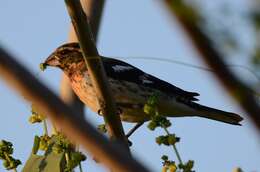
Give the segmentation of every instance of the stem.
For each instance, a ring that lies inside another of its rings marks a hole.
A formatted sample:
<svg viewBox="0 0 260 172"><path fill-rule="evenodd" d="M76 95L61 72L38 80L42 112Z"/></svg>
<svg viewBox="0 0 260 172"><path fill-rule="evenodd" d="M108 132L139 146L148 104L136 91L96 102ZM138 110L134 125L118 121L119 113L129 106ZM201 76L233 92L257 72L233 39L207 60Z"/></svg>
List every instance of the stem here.
<svg viewBox="0 0 260 172"><path fill-rule="evenodd" d="M68 166L69 161L70 157L69 159L69 155L67 151L65 154L66 165L67 164Z"/></svg>
<svg viewBox="0 0 260 172"><path fill-rule="evenodd" d="M80 172L84 172L83 171L81 164L81 161L79 164L79 168Z"/></svg>
<svg viewBox="0 0 260 172"><path fill-rule="evenodd" d="M9 163L11 161L8 154L5 152L4 153L5 158Z"/></svg>
<svg viewBox="0 0 260 172"><path fill-rule="evenodd" d="M54 124L55 123L52 124L53 128L52 132L55 136L58 132L57 129Z"/></svg>
<svg viewBox="0 0 260 172"><path fill-rule="evenodd" d="M12 162L11 161L8 154L5 152L4 153L5 158L8 162ZM15 172L17 172L17 169L15 168L12 170Z"/></svg>
<svg viewBox="0 0 260 172"><path fill-rule="evenodd" d="M183 164L183 162L181 158L179 153L175 144L172 145L172 146L174 150L178 160L180 164ZM164 131L168 134L166 135L170 135L170 134L167 128L165 127L163 127Z"/></svg>
<svg viewBox="0 0 260 172"><path fill-rule="evenodd" d="M83 172L82 166L80 161L79 163L79 168L80 172ZM78 151L79 151L80 148L78 144L76 144L76 146L75 150Z"/></svg>
<svg viewBox="0 0 260 172"><path fill-rule="evenodd" d="M48 131L46 119L43 120L44 134L47 135L48 135Z"/></svg>

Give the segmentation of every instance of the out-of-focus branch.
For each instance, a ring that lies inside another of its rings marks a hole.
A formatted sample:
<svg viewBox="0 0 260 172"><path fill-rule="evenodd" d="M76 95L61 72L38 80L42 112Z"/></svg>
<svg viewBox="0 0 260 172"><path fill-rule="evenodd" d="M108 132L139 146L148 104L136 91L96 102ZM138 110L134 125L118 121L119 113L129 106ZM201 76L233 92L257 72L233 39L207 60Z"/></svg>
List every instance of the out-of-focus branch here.
<svg viewBox="0 0 260 172"><path fill-rule="evenodd" d="M98 33L100 24L105 1L103 0L81 0L81 2L83 9L85 13L88 17L89 21L89 23L93 36L94 40L97 41L98 37ZM68 42L76 42L78 41L77 36L74 29L72 25L71 25L70 29Z"/></svg>
<svg viewBox="0 0 260 172"><path fill-rule="evenodd" d="M90 22L90 25L95 41L97 40L98 32L102 15L102 13L104 5L105 0L81 0L81 3L85 12L89 18ZM75 94L72 89L70 83L69 78L64 74L63 74L61 83L60 94L63 101L70 105L74 108L78 109L78 110L83 116L84 112L84 105ZM68 42L78 42L76 34L72 25L70 27L69 37Z"/></svg>
<svg viewBox="0 0 260 172"><path fill-rule="evenodd" d="M100 58L91 33L90 28L87 21L87 17L84 12L80 3L78 0L65 0L68 11L78 38L80 46L83 52L83 54L90 76L92 82L97 95L98 101L106 124L108 128L109 134L111 138L121 142L129 149L128 146L127 140L125 136L120 118L117 112L117 108L113 99L113 96L110 91L110 86L107 79L104 69L103 64ZM87 57L96 57L91 59Z"/></svg>
<svg viewBox="0 0 260 172"><path fill-rule="evenodd" d="M35 104L37 107L42 112L53 122L60 128L62 128L63 132L72 140L77 140L82 146L99 160L113 170L123 172L121 171L131 172L135 171L140 172L148 172L148 170L143 166L131 157L121 145L110 142L103 136L99 133L76 111L72 109L65 104L53 93L46 87L42 84L27 70L15 60L11 55L6 52L0 47L0 76L12 87L24 97Z"/></svg>
<svg viewBox="0 0 260 172"><path fill-rule="evenodd" d="M260 133L260 109L259 105L253 95L253 91L238 79L226 66L223 60L222 61L222 56L216 49L213 45L212 41L208 38L196 24L196 17L187 14L187 12L191 12L189 7L181 0L165 0L163 1L167 8L174 17L176 17L179 22L188 35L191 39L195 47L201 55L200 57L207 63L209 67L213 69L215 74L219 80L226 89L247 113L257 127Z"/></svg>
<svg viewBox="0 0 260 172"><path fill-rule="evenodd" d="M98 39L98 33L103 10L105 2L105 0L81 0L81 3L84 11L88 17L91 30L95 41ZM72 34L74 34L73 38L74 36L77 39L75 32L73 33L71 29L69 40L70 39Z"/></svg>

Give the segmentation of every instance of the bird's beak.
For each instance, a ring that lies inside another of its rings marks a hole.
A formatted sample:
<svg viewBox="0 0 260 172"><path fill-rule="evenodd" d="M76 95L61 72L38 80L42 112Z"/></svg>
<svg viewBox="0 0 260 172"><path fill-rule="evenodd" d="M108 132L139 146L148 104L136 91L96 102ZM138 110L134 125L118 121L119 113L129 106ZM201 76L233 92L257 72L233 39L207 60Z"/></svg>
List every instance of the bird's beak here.
<svg viewBox="0 0 260 172"><path fill-rule="evenodd" d="M55 52L53 53L46 59L44 63L41 63L46 66L51 66L56 67L60 66L60 61Z"/></svg>

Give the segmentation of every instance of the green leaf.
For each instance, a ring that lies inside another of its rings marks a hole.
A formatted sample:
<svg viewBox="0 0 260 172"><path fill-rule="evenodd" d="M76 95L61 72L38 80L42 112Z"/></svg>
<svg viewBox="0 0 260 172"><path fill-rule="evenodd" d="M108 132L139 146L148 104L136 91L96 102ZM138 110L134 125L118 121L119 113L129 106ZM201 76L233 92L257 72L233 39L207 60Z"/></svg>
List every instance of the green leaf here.
<svg viewBox="0 0 260 172"><path fill-rule="evenodd" d="M102 133L106 133L107 132L106 125L104 124L100 124L100 126L99 124L97 128L98 130L99 131Z"/></svg>
<svg viewBox="0 0 260 172"><path fill-rule="evenodd" d="M144 109L143 109L145 113L153 116L155 113L155 107L152 106L148 104L145 104Z"/></svg>
<svg viewBox="0 0 260 172"><path fill-rule="evenodd" d="M194 161L193 160L189 160L187 163L183 164L179 164L179 168L183 170L183 172L193 172L192 169L194 165Z"/></svg>
<svg viewBox="0 0 260 172"><path fill-rule="evenodd" d="M52 151L51 151L53 146L56 141L57 143L57 137L52 137L49 141L48 147L46 152L45 155L36 155L35 153L38 146L39 148L40 137L36 136L34 142L34 146L32 152L30 156L25 164L24 168L23 168L22 172L37 172L41 171L42 172L62 172L62 168L66 167L65 166L65 159L64 152L62 152L58 154Z"/></svg>
<svg viewBox="0 0 260 172"><path fill-rule="evenodd" d="M175 134L172 134L168 135L168 142L170 145L174 145L176 143L180 141L180 138L175 136Z"/></svg>
<svg viewBox="0 0 260 172"><path fill-rule="evenodd" d="M36 104L32 104L31 106L31 110L32 114L29 119L29 122L32 123L39 123L41 122L46 118L44 114L41 112L39 110L35 105Z"/></svg>
<svg viewBox="0 0 260 172"><path fill-rule="evenodd" d="M152 121L149 122L147 126L151 131L152 129L152 131L156 129L156 127L160 126L158 125L157 124L157 123L152 120Z"/></svg>
<svg viewBox="0 0 260 172"><path fill-rule="evenodd" d="M44 63L40 63L39 67L41 71L44 71L47 67L48 66Z"/></svg>
<svg viewBox="0 0 260 172"><path fill-rule="evenodd" d="M32 153L35 154L38 152L39 148L40 141L40 137L39 136L35 136L34 138L34 142L33 146Z"/></svg>
<svg viewBox="0 0 260 172"><path fill-rule="evenodd" d="M164 155L160 158L164 161L167 161L168 160L168 156L166 155Z"/></svg>
<svg viewBox="0 0 260 172"><path fill-rule="evenodd" d="M65 162L64 157L64 153L58 154L51 152L51 153L45 156L43 155L36 155L32 153L28 160L27 161L22 171L23 172L40 172L38 171L45 172L61 172L62 170L61 168L63 163Z"/></svg>

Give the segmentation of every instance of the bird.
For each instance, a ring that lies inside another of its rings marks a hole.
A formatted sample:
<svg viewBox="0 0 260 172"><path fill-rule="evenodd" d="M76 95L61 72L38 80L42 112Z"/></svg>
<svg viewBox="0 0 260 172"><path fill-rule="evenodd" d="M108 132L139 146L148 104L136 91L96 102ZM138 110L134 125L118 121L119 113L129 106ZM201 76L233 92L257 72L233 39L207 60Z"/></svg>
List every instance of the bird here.
<svg viewBox="0 0 260 172"><path fill-rule="evenodd" d="M209 107L197 103L199 94L195 92L186 91L147 73L136 67L123 61L109 57L100 56L113 96L115 102L118 109L121 120L126 122L139 123L150 120L152 117L144 112L144 107L150 97L156 93L158 101L157 108L159 114L168 117L201 117L234 125L242 125L240 123L243 119L240 115ZM42 64L47 67L48 66L60 68L68 77L72 88L75 93L84 104L93 111L99 114L100 108L96 94L93 85L91 81L89 72L84 60L80 46L76 41L71 43L66 43L58 47Z"/></svg>

